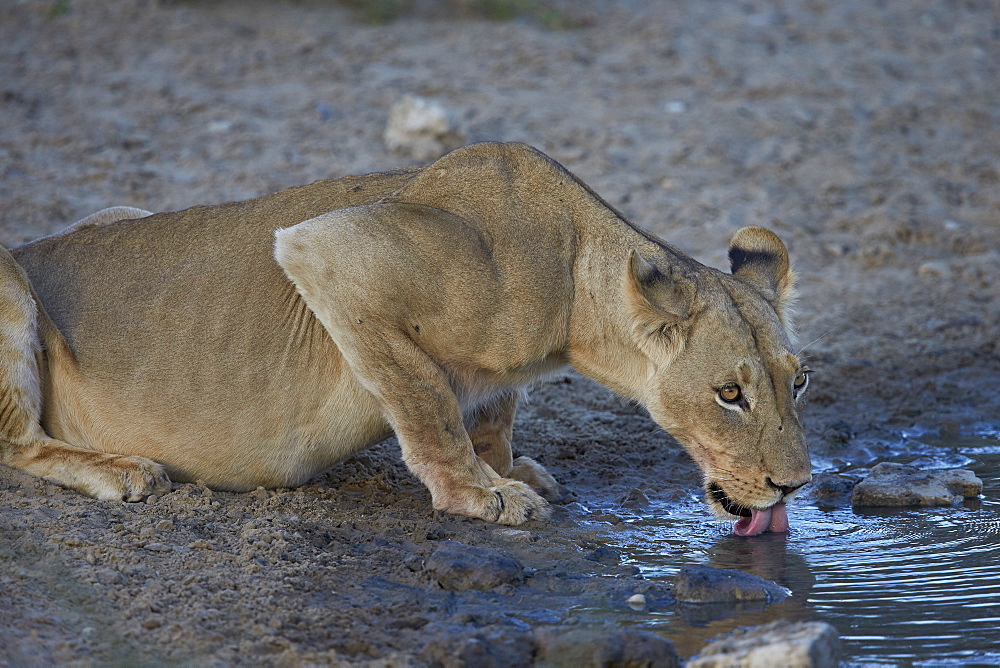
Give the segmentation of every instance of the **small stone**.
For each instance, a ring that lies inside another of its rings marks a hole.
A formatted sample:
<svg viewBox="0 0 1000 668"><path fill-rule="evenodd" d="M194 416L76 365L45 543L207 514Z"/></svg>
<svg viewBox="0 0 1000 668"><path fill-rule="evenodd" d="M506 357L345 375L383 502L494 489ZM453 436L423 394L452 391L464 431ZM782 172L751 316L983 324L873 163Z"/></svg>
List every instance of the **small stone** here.
<svg viewBox="0 0 1000 668"><path fill-rule="evenodd" d="M773 666L782 666L788 668L831 668L838 665L840 650L839 636L833 627L823 622L794 622L783 620L755 627L741 628L712 642L686 664L686 668L769 668Z"/></svg>
<svg viewBox="0 0 1000 668"><path fill-rule="evenodd" d="M405 557L403 561L404 565L410 570L416 572L424 569L425 559L421 555L411 554Z"/></svg>
<svg viewBox="0 0 1000 668"><path fill-rule="evenodd" d="M406 155L416 160L425 161L433 160L464 143L465 138L452 114L438 102L415 96L408 95L392 107L383 137L386 147L394 152Z"/></svg>
<svg viewBox="0 0 1000 668"><path fill-rule="evenodd" d="M631 609L638 611L646 610L647 602L645 595L641 594L634 594L627 599L626 602Z"/></svg>
<svg viewBox="0 0 1000 668"><path fill-rule="evenodd" d="M912 467L887 462L883 462L874 467L866 478L855 486L851 501L854 507L947 506L960 502L964 498L976 498L982 491L982 482L972 471L961 469L923 471Z"/></svg>
<svg viewBox="0 0 1000 668"><path fill-rule="evenodd" d="M503 528L492 531L493 537L511 542L531 542L533 539L531 532L517 529L507 528Z"/></svg>
<svg viewBox="0 0 1000 668"><path fill-rule="evenodd" d="M691 603L735 602L746 601L763 601L774 603L782 600L791 594L790 590L773 582L739 570L722 570L702 565L682 566L675 582L675 595L678 600Z"/></svg>
<svg viewBox="0 0 1000 668"><path fill-rule="evenodd" d="M917 271L918 275L938 278L950 275L951 271L951 268L949 264L943 261L928 261L923 263L919 266Z"/></svg>
<svg viewBox="0 0 1000 668"><path fill-rule="evenodd" d="M144 629L151 630L158 628L162 625L162 621L154 618L150 618L143 621L141 625Z"/></svg>
<svg viewBox="0 0 1000 668"><path fill-rule="evenodd" d="M117 585L125 582L125 578L119 571L112 569L99 569L94 572L94 577L100 584L107 585Z"/></svg>
<svg viewBox="0 0 1000 668"><path fill-rule="evenodd" d="M438 582L443 588L462 591L471 589L482 590L489 590L505 584L522 584L525 578L524 569L518 560L490 549L471 546L451 541L442 541L435 551L426 559L425 568Z"/></svg>
<svg viewBox="0 0 1000 668"><path fill-rule="evenodd" d="M681 660L670 641L654 633L627 628L614 628L601 625L589 627L575 627L544 626L535 629L534 634L536 646L534 665L549 668L559 667L572 668L583 666L647 666L680 667Z"/></svg>

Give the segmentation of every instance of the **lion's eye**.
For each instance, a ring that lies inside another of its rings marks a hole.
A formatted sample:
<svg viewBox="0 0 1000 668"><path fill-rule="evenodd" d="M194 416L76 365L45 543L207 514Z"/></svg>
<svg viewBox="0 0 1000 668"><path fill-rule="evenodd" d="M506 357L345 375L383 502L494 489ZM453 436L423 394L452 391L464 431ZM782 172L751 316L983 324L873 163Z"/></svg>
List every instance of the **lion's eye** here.
<svg viewBox="0 0 1000 668"><path fill-rule="evenodd" d="M808 378L810 371L807 369L802 369L796 376L793 381L793 388L796 396L803 391L808 384Z"/></svg>
<svg viewBox="0 0 1000 668"><path fill-rule="evenodd" d="M734 383L729 383L720 388L718 393L720 398L727 403L738 403L742 397L742 392L740 386Z"/></svg>

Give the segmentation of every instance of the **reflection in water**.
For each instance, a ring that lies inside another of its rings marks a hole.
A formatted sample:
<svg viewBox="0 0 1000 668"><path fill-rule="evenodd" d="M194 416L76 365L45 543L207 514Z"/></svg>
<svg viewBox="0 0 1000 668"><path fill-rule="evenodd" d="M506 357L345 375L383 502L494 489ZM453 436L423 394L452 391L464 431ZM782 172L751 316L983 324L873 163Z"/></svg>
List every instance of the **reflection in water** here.
<svg viewBox="0 0 1000 668"><path fill-rule="evenodd" d="M673 629L669 623L659 631L674 642L679 652L686 657L697 652L707 639L730 632L741 626L756 625L782 619L796 621L811 619L807 603L810 590L814 581L807 562L802 555L788 548L787 534L764 534L756 537L744 538L730 534L718 539L707 551L707 560L702 562L715 568L741 570L778 583L792 590L792 596L774 605L764 603L682 604L677 605L678 618L686 625L700 629L695 635L683 628Z"/></svg>
<svg viewBox="0 0 1000 668"><path fill-rule="evenodd" d="M841 633L844 659L850 663L914 664L935 663L1000 665L1000 439L991 436L946 449L937 454L945 462L959 455L972 459L970 466L984 482L984 499L949 508L853 510L849 507L822 509L804 502L794 504L792 532L743 538L728 534L728 527L706 525L704 508L697 501L650 510L649 515L631 517L615 541L650 580L671 583L682 564L696 563L749 572L791 589L794 595L771 606L677 604L666 610L632 616L629 621L671 638L682 657L697 653L708 639L741 627L782 619L827 621Z"/></svg>

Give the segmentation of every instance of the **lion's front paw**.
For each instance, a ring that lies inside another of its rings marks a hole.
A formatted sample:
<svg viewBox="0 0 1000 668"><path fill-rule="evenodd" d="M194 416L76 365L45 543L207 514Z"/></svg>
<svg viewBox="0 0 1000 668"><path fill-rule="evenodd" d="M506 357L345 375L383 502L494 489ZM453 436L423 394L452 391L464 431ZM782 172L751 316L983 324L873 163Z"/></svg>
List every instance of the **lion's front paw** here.
<svg viewBox="0 0 1000 668"><path fill-rule="evenodd" d="M567 490L552 477L542 465L530 458L521 456L514 460L512 469L508 475L509 478L526 483L549 502L557 502L565 497Z"/></svg>
<svg viewBox="0 0 1000 668"><path fill-rule="evenodd" d="M539 520L546 519L551 515L551 510L546 500L525 483L518 481L501 478L499 484L487 489L493 494L498 506L496 518L490 520L501 524L518 525L526 521L534 519Z"/></svg>
<svg viewBox="0 0 1000 668"><path fill-rule="evenodd" d="M445 502L435 504L436 508L450 512L479 518L492 522L509 525L518 525L530 520L539 520L548 518L551 512L547 502L525 483L504 478L496 479L489 487L470 485L461 487L454 491Z"/></svg>
<svg viewBox="0 0 1000 668"><path fill-rule="evenodd" d="M169 491L171 487L169 478L161 465L144 457L134 456L108 455L106 460L94 467L93 476L84 482L86 487L85 492L101 500L137 502L142 500L154 493L161 493Z"/></svg>

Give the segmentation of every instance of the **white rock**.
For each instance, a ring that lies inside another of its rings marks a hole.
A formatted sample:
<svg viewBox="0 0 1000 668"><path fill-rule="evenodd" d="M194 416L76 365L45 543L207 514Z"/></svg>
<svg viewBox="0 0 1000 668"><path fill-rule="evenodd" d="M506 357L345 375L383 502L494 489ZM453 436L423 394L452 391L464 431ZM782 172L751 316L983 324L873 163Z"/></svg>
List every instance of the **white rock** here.
<svg viewBox="0 0 1000 668"><path fill-rule="evenodd" d="M982 492L983 483L972 471L963 469L935 470L925 471L894 463L882 462L873 468L867 477L853 488L852 505L873 507L904 506L945 506L958 503L964 498L974 498Z"/></svg>
<svg viewBox="0 0 1000 668"><path fill-rule="evenodd" d="M637 611L641 611L645 609L647 604L646 597L641 593L639 594L635 594L628 598L626 602L630 608Z"/></svg>
<svg viewBox="0 0 1000 668"><path fill-rule="evenodd" d="M686 668L771 668L778 665L787 668L821 668L838 666L839 638L835 628L823 622L793 622L782 620L761 626L738 629L714 641L686 664Z"/></svg>
<svg viewBox="0 0 1000 668"><path fill-rule="evenodd" d="M415 96L406 96L391 108L389 119L383 137L386 147L390 150L423 161L433 160L464 143L465 139L453 115L438 102Z"/></svg>

